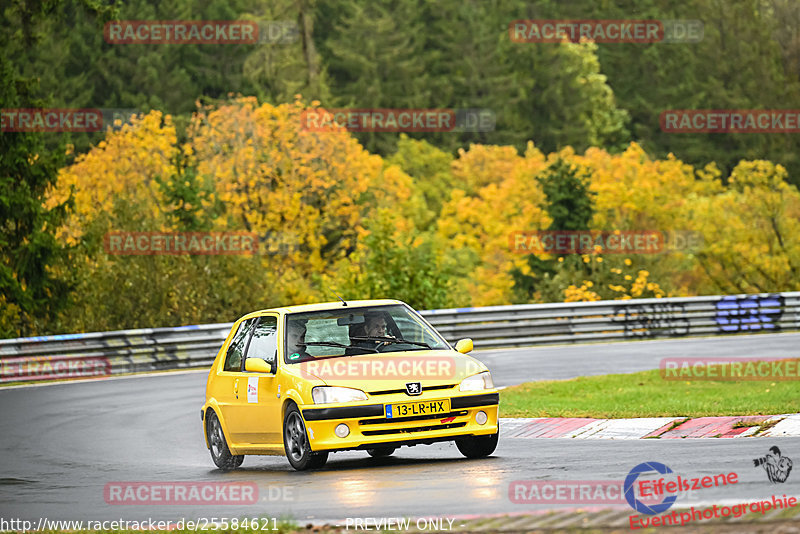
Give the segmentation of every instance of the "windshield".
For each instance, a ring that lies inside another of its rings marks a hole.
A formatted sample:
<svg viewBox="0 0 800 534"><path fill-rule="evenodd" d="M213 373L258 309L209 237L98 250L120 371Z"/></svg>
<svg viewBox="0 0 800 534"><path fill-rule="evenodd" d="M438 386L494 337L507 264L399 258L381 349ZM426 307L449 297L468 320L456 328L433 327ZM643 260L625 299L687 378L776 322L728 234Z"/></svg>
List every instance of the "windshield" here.
<svg viewBox="0 0 800 534"><path fill-rule="evenodd" d="M448 343L412 310L403 305L389 305L353 308L349 307L331 310L292 314L286 316L286 350L283 361L291 364L318 358L394 352L426 350L450 350Z"/></svg>

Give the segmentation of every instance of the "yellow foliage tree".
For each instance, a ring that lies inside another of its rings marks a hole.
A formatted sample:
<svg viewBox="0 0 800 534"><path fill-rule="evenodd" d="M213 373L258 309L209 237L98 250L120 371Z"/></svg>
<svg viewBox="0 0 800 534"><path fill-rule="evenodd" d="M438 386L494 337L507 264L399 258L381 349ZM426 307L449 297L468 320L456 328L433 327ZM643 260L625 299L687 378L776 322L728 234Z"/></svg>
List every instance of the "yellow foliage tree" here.
<svg viewBox="0 0 800 534"><path fill-rule="evenodd" d="M637 143L631 143L623 153L615 155L598 148L589 148L583 156L574 156L573 161L590 170L592 178L591 189L597 193L592 229L612 231L619 230L658 231L670 236L700 233L690 215L697 199L710 193L709 186L696 179L694 168L669 155L665 160L652 159ZM695 294L705 276L697 267L695 255L698 250L680 248L655 255L637 255L633 257L636 268L649 271L655 279L666 282L671 295ZM712 166L705 170L711 175L718 171Z"/></svg>
<svg viewBox="0 0 800 534"><path fill-rule="evenodd" d="M462 274L466 277L472 305L478 306L510 303L512 297L513 279L510 273L514 266L525 268L522 256L513 252L508 242L511 232L544 229L549 223L549 218L541 208L543 195L533 177L546 166L545 156L529 142L525 155L521 157L513 147L472 145L469 151L459 150L459 157L452 165L455 188L443 206L437 233L452 248L448 259L459 266Z"/></svg>
<svg viewBox="0 0 800 534"><path fill-rule="evenodd" d="M699 263L708 278L701 290L710 292L744 293L800 290L800 197L797 188L787 183L785 168L768 161L741 161L731 173L727 186L723 186L716 175L710 174L703 177L703 186L713 194L697 198L690 212L694 224L703 231L706 246L699 256Z"/></svg>
<svg viewBox="0 0 800 534"><path fill-rule="evenodd" d="M308 301L318 296L310 283L313 274L325 272L355 250L359 237L365 233L363 221L377 206L390 206L402 213L412 214L419 203L411 185L412 180L396 166L385 166L380 156L370 154L345 130L317 132L303 129L303 113L319 107L317 101L308 109L299 98L294 103L275 106L268 104L259 105L255 98L238 98L227 104L202 110L194 117L190 130L190 145L200 174L214 177L218 199L225 206L225 213L216 226L252 231L266 239L278 234L288 234L297 239L287 254L268 258L264 266L291 277L298 290L291 300ZM406 218L398 221L399 229L409 229L413 222Z"/></svg>
<svg viewBox="0 0 800 534"><path fill-rule="evenodd" d="M391 209L396 232L411 233L416 214L425 207L408 174L365 151L347 131L317 132L303 130L301 118L306 108L300 100L275 107L249 98L237 98L219 105L200 109L187 128L187 141L181 146L170 119L154 111L117 132L108 131L106 139L62 172L50 201L56 202L75 190L75 207L58 235L73 246L76 290L75 306L83 311L64 318L64 329L102 329L231 320L235 314L266 306L293 304L333 297L320 287L319 274L336 272L339 263L346 263L368 232L365 223L378 208ZM195 196L206 221L202 229L217 231L251 231L262 238L261 254L254 256L111 256L101 250L102 235L110 231L164 231L197 230L183 226L186 220L174 217L176 205L190 214L196 207L175 199L175 192L190 188L195 177L200 184L210 184L211 192Z"/></svg>
<svg viewBox="0 0 800 534"><path fill-rule="evenodd" d="M132 124L115 131L109 130L105 139L89 152L77 157L75 163L61 170L56 187L51 193L46 205L52 206L64 201L69 196L70 190L74 190L74 206L69 217L57 234L71 246L80 242L87 227L101 213L112 213L116 201L123 199L127 202L146 205L154 219L159 219L163 214L161 207L164 203L154 179L158 177L167 179L175 174L174 160L178 152L176 131L170 116L164 116L158 111L153 111L146 115L132 118Z"/></svg>

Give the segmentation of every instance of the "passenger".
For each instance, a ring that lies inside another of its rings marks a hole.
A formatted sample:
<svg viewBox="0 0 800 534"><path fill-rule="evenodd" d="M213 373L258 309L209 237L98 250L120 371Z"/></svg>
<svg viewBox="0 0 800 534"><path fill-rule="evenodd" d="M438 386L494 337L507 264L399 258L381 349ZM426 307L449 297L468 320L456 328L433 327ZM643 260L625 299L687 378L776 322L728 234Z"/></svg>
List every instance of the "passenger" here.
<svg viewBox="0 0 800 534"><path fill-rule="evenodd" d="M293 362L308 360L314 358L306 350L305 338L307 331L307 320L289 320L287 326L287 347L288 359Z"/></svg>

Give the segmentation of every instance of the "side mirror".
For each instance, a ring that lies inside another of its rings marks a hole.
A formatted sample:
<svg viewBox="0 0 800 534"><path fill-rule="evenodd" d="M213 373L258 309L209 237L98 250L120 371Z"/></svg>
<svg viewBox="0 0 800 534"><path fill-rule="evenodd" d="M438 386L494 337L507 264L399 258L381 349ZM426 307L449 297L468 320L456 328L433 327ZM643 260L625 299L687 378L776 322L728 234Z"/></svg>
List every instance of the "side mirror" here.
<svg viewBox="0 0 800 534"><path fill-rule="evenodd" d="M272 366L263 359L255 358L248 358L245 362L245 371L251 372L268 373L272 373Z"/></svg>
<svg viewBox="0 0 800 534"><path fill-rule="evenodd" d="M472 351L474 347L473 342L470 338L465 338L460 340L456 343L455 350L460 353L466 354Z"/></svg>

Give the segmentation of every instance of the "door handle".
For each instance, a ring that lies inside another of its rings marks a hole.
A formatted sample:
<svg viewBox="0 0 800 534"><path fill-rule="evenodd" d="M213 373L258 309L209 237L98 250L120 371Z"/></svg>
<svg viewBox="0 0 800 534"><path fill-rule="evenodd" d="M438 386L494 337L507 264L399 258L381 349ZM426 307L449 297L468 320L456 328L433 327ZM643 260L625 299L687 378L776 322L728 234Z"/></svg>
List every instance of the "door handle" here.
<svg viewBox="0 0 800 534"><path fill-rule="evenodd" d="M235 379L234 384L234 394L237 399L238 399L238 395L239 379Z"/></svg>

